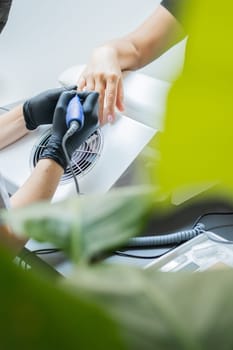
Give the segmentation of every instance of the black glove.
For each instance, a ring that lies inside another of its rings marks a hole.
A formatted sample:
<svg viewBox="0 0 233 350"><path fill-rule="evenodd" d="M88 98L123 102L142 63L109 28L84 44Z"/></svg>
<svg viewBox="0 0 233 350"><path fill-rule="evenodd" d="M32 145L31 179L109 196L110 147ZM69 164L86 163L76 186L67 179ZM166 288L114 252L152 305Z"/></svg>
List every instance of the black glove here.
<svg viewBox="0 0 233 350"><path fill-rule="evenodd" d="M46 147L41 155L40 159L49 158L54 160L63 167L64 172L67 166L67 161L64 153L62 147L62 141L63 137L67 131L66 120L66 113L68 104L70 100L74 97L77 92L75 91L67 91L62 93L57 103L54 115L53 122L52 134ZM99 94L96 92L82 92L77 94L79 97L83 108L84 116L84 124L81 130L76 131L71 137L67 139L66 144L66 148L69 155L71 158L74 151L98 128L98 100Z"/></svg>
<svg viewBox="0 0 233 350"><path fill-rule="evenodd" d="M32 130L36 129L39 125L46 124L52 124L54 112L57 103L60 96L64 91L68 91L75 90L77 86L71 86L66 88L62 87L62 88L51 89L41 93L27 100L26 101L23 106L23 113L27 129Z"/></svg>

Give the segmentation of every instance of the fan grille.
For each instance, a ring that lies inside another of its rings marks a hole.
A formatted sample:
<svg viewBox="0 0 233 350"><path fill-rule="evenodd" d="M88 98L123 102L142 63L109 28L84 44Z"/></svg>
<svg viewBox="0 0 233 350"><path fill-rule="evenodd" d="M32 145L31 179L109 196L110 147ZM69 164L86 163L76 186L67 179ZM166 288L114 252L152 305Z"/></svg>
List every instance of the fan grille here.
<svg viewBox="0 0 233 350"><path fill-rule="evenodd" d="M86 141L82 143L80 147L75 150L72 156L71 160L71 164L73 171L77 178L79 178L83 176L89 172L95 164L99 157L101 152L102 148L103 141L102 136L100 129L97 129ZM48 130L34 146L32 150L31 159L31 163L32 167L35 167L39 160L42 153L48 142L51 135L51 130L52 129ZM61 179L60 183L63 184L72 181L72 173L69 166L66 169L66 170Z"/></svg>

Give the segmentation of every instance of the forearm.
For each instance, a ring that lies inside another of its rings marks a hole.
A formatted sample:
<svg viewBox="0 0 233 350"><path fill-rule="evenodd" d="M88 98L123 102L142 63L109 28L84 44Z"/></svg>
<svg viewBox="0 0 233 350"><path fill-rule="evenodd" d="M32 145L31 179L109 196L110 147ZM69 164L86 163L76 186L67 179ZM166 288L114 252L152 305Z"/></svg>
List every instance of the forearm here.
<svg viewBox="0 0 233 350"><path fill-rule="evenodd" d="M80 76L77 83L79 90L93 90L99 92L99 120L102 125L107 122L113 122L115 117L115 106L121 113L124 109L124 104L123 79L122 72L128 70L135 70L147 65L179 41L185 37L185 32L182 26L176 19L164 6L160 5L137 29L123 37L118 39L112 40L94 49L90 59L86 67Z"/></svg>
<svg viewBox="0 0 233 350"><path fill-rule="evenodd" d="M14 142L23 136L28 133L28 131L25 125L25 123L23 115L22 105L16 107L10 111L0 116L0 149L1 149Z"/></svg>
<svg viewBox="0 0 233 350"><path fill-rule="evenodd" d="M36 167L33 171L31 175L25 183L11 198L11 206L14 208L22 207L30 204L36 202L46 200L50 200L53 196L59 183L61 177L64 171L61 166L54 161L50 159L43 159L38 162Z"/></svg>
<svg viewBox="0 0 233 350"><path fill-rule="evenodd" d="M14 257L19 253L24 246L26 244L27 240L26 238L19 237L15 235L12 231L10 227L4 225L0 225L0 245L3 247L7 248L8 250L12 255Z"/></svg>
<svg viewBox="0 0 233 350"><path fill-rule="evenodd" d="M179 41L184 38L185 34L183 27L181 25L169 11L160 5L144 23L143 23L134 31L125 36L125 37L110 41L105 46L113 48L115 51L121 67L121 71L128 70L134 70L140 68L153 61Z"/></svg>

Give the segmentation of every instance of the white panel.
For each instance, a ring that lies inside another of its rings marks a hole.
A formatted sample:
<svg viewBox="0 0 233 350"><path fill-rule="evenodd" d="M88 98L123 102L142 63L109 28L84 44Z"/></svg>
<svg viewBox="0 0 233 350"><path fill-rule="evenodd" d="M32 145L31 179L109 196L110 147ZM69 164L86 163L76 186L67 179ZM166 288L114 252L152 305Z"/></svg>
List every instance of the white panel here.
<svg viewBox="0 0 233 350"><path fill-rule="evenodd" d="M79 179L80 192L87 193L105 192L109 190L120 177L151 139L155 133L155 129L146 126L125 116L119 116L113 125L108 124L102 127L103 147L100 156L91 170ZM0 151L0 168L5 179L8 190L11 194L23 184L31 173L32 169L32 151L39 142L42 136L47 131L48 127L44 126L24 137L22 139ZM72 180L68 183L64 184L60 184L55 194L53 201L57 201L65 198L75 193L75 188Z"/></svg>

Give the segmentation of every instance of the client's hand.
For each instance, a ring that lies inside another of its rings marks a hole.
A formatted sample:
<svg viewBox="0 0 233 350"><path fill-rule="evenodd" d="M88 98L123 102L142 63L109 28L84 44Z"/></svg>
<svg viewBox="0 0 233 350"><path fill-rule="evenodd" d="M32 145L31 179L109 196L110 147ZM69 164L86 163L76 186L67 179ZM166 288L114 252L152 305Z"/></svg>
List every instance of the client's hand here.
<svg viewBox="0 0 233 350"><path fill-rule="evenodd" d="M77 84L80 91L86 89L89 91L97 91L99 94L99 120L101 124L108 122L113 122L115 118L115 105L120 111L124 111L123 98L123 89L122 74L119 59L116 50L112 47L107 45L95 49L87 66L80 76Z"/></svg>
<svg viewBox="0 0 233 350"><path fill-rule="evenodd" d="M27 129L32 130L36 129L39 125L46 124L52 124L53 116L56 105L58 100L60 96L63 92L68 91L75 90L77 86L72 86L67 88L62 87L62 88L51 89L41 93L27 100L26 101L23 106L23 113Z"/></svg>
<svg viewBox="0 0 233 350"><path fill-rule="evenodd" d="M62 147L62 141L63 137L67 131L66 120L66 115L67 107L70 101L78 92L74 91L66 91L62 93L57 103L54 114L53 123L52 134L47 145L42 154L40 158L48 158L52 159L62 166L65 172L67 165L67 161L64 153ZM70 157L71 157L74 151L97 129L98 125L98 93L94 92L83 92L78 94L79 98L83 108L84 116L84 124L82 129L77 131L68 139L66 143L67 151Z"/></svg>

